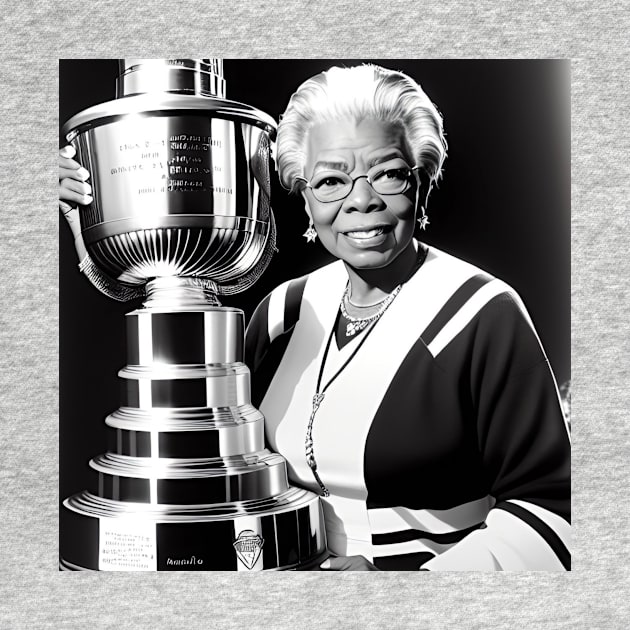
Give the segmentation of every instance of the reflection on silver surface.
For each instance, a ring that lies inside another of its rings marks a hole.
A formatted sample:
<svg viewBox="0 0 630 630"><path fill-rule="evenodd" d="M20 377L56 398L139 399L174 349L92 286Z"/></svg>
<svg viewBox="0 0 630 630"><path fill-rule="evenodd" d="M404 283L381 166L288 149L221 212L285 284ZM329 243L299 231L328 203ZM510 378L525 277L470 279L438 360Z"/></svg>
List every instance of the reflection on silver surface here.
<svg viewBox="0 0 630 630"><path fill-rule="evenodd" d="M77 152L77 158L91 173L93 202L81 212L82 233L90 256L106 274L124 283L139 284L156 277L172 276L209 278L218 285L231 283L250 272L263 255L271 227L268 132L249 123L212 118L208 111L193 110L194 114L155 115L149 112L122 115L104 124L69 133Z"/></svg>
<svg viewBox="0 0 630 630"><path fill-rule="evenodd" d="M118 373L124 383L123 406L105 419L110 433L110 450L89 462L97 477L94 488L64 500L61 516L61 567L65 570L268 570L310 568L327 555L322 512L317 495L288 486L285 458L264 448L263 415L250 404L250 371L243 362L243 311L219 306L217 295L239 292L256 281L267 265L275 248L275 230L270 204L269 153L276 125L270 117L246 105L225 100L221 61L215 59L121 60L117 100L84 110L65 124L64 134L77 150L77 159L90 171L94 202L81 211L82 234L90 257L90 278L97 288L147 286L144 306L127 315L127 365Z"/></svg>
<svg viewBox="0 0 630 630"><path fill-rule="evenodd" d="M289 490L284 459L277 454L264 451L252 454L200 459L184 459L162 458L156 462L153 458L140 458L108 453L99 456L90 461L90 466L99 473L98 496L115 500L157 504L219 504L251 500L278 495Z"/></svg>
<svg viewBox="0 0 630 630"><path fill-rule="evenodd" d="M225 98L225 81L223 77L223 61L218 59L178 59L174 60L160 59L147 59L135 58L119 60L120 75L117 84L117 98L148 92L169 92L188 93Z"/></svg>
<svg viewBox="0 0 630 630"><path fill-rule="evenodd" d="M153 563L152 569L163 570L307 570L315 568L327 555L322 513L317 496L298 488L291 488L284 493L264 499L204 506L188 505L154 505L143 503L128 503L123 506L120 502L102 498L86 491L65 500L60 531L63 546L64 533L81 528L85 543L82 553L60 559L61 570L99 570L98 555L88 550L100 548L102 539L108 537L107 524L128 518L130 511L141 525L138 529L150 532L163 544L157 548L157 558L146 560L145 566ZM245 567L232 550L234 543L243 531L262 532L263 543L259 560L252 569ZM171 549L168 544L180 535L186 536L198 545L192 551ZM196 564L179 566L172 563L176 560L189 560L194 556ZM138 570L139 562L130 560L126 570ZM83 524L87 517L90 525Z"/></svg>

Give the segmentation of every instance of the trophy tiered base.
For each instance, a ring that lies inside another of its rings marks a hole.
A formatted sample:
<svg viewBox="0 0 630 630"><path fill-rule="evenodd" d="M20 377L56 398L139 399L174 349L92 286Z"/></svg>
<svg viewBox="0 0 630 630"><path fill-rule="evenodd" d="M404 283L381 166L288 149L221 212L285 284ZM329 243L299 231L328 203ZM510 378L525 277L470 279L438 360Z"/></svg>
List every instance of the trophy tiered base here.
<svg viewBox="0 0 630 630"><path fill-rule="evenodd" d="M119 374L126 384L124 406L106 418L111 438L110 450L89 462L98 479L97 487L65 499L61 514L61 568L65 570L234 571L309 569L316 567L327 554L324 524L318 496L288 485L285 458L264 448L263 415L250 404L250 372L243 362L243 312L237 309L209 306L173 311L156 306L143 308L127 314L128 364Z"/></svg>

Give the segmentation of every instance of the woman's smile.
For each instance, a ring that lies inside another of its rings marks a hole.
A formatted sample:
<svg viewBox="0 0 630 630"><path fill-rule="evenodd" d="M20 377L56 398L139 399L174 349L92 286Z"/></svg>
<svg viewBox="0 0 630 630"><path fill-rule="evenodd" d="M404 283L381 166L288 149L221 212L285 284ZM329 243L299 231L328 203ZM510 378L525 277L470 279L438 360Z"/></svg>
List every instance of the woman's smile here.
<svg viewBox="0 0 630 630"><path fill-rule="evenodd" d="M381 226L369 227L365 227L353 229L342 232L342 235L352 244L357 247L362 248L375 247L384 243L387 239L387 235L391 232L392 228L391 226L379 225Z"/></svg>

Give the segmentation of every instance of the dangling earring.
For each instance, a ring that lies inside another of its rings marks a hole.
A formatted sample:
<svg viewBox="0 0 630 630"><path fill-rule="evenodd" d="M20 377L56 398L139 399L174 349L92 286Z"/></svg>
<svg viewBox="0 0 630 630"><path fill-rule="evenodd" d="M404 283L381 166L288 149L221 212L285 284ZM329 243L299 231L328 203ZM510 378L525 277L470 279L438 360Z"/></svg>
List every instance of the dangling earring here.
<svg viewBox="0 0 630 630"><path fill-rule="evenodd" d="M417 221L419 225L420 229L425 230L427 226L430 222L427 215L426 215L424 207L420 208L422 214L420 218Z"/></svg>
<svg viewBox="0 0 630 630"><path fill-rule="evenodd" d="M314 225L312 219L310 219L309 222L309 226L305 233L303 235L306 239L308 244L310 242L314 242L317 238L317 233L315 229L314 230Z"/></svg>

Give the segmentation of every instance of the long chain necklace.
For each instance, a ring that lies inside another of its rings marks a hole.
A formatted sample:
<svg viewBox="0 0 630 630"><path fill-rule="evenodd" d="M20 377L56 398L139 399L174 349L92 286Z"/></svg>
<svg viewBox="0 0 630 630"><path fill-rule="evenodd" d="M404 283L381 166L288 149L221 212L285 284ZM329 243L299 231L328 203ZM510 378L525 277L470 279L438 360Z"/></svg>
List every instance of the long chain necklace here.
<svg viewBox="0 0 630 630"><path fill-rule="evenodd" d="M314 454L314 448L312 432L315 416L325 396L326 391L342 372L354 357L366 340L379 319L396 296L400 291L403 285L399 285L395 291L390 295L386 305L380 313L378 318L371 318L372 325L348 358L326 384L323 388L321 386L325 365L334 333L334 326L332 329L328 339L320 367L318 377L316 388L316 392L312 400L312 409L307 428L305 443L306 460L316 480L322 491L322 495L326 497L330 496L330 493L319 476L317 463ZM367 322L361 329L365 328L370 322Z"/></svg>
<svg viewBox="0 0 630 630"><path fill-rule="evenodd" d="M323 388L321 387L325 365L335 330L334 325L329 335L319 371L315 394L312 400L312 409L307 428L305 443L306 460L313 473L314 477L321 489L323 497L329 497L330 493L318 474L318 468L314 453L314 447L312 433L313 425L316 414L325 396L327 390L343 371L354 357L365 342L379 320L401 290L403 285L419 268L424 263L428 250L420 244L416 263L404 282L397 286L389 296L377 304L383 304L376 314L364 319L352 318L348 315L344 305L349 289L349 283L344 293L344 297L341 301L340 308L342 314L349 322L346 332L347 336L353 335L358 331L370 326L366 333L351 354ZM350 333L348 330L351 324L355 324Z"/></svg>

